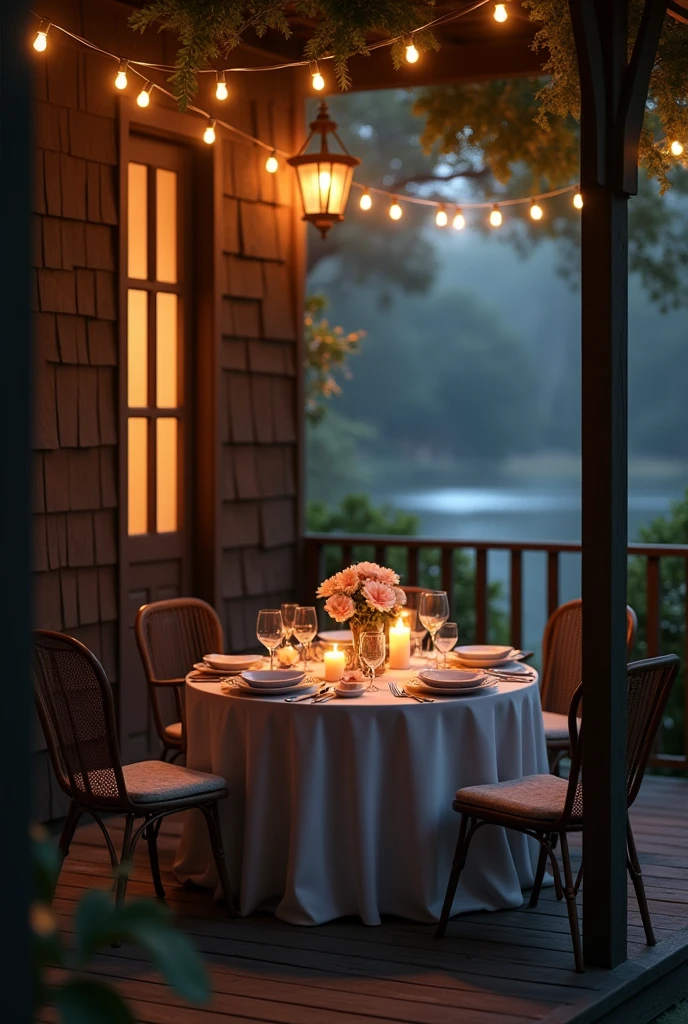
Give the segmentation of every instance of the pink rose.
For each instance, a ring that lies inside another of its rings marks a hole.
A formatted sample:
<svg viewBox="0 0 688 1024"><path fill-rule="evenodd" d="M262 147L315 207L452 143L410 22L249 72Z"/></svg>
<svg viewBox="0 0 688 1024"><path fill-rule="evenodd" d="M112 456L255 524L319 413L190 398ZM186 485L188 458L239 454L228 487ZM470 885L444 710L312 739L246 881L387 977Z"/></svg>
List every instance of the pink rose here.
<svg viewBox="0 0 688 1024"><path fill-rule="evenodd" d="M404 590L399 587L394 587L397 605L402 607L406 605L407 601L407 596Z"/></svg>
<svg viewBox="0 0 688 1024"><path fill-rule="evenodd" d="M357 564L353 567L361 578L372 579L392 587L398 584L400 579L397 573L387 567L383 567L376 563L365 561Z"/></svg>
<svg viewBox="0 0 688 1024"><path fill-rule="evenodd" d="M360 580L358 573L354 567L348 567L337 574L339 589L346 593L353 593L358 587Z"/></svg>
<svg viewBox="0 0 688 1024"><path fill-rule="evenodd" d="M340 574L335 574L335 575L325 580L320 586L317 591L317 597L328 597L336 593L338 589L337 582L337 576Z"/></svg>
<svg viewBox="0 0 688 1024"><path fill-rule="evenodd" d="M348 596L344 594L335 594L324 604L324 609L331 618L338 622L345 622L354 614L355 608L353 600Z"/></svg>
<svg viewBox="0 0 688 1024"><path fill-rule="evenodd" d="M396 595L394 589L390 586L375 580L369 579L364 584L362 589L365 597L369 605L376 610L382 612L388 612L396 605Z"/></svg>

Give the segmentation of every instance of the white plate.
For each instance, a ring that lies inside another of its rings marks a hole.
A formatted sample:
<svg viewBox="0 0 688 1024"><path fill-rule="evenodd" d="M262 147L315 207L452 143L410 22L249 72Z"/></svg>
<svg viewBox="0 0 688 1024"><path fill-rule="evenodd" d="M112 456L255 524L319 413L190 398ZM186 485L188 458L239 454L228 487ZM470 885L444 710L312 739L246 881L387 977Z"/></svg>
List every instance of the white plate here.
<svg viewBox="0 0 688 1024"><path fill-rule="evenodd" d="M482 683L486 677L484 671L448 670L441 670L423 669L418 674L421 680L428 685L435 688L444 688L448 687L456 689L467 687L474 687Z"/></svg>
<svg viewBox="0 0 688 1024"><path fill-rule="evenodd" d="M520 662L511 659L498 669L500 674L520 675L530 677L534 677L536 674L536 670Z"/></svg>
<svg viewBox="0 0 688 1024"><path fill-rule="evenodd" d="M451 696L472 695L483 691L490 692L498 688L498 684L486 680L474 686L463 686L455 688L446 686L441 688L429 686L420 680L405 684L406 688L411 692L416 692L423 695L431 695L435 697Z"/></svg>
<svg viewBox="0 0 688 1024"><path fill-rule="evenodd" d="M237 655L209 654L204 656L203 663L208 667L216 671L221 671L227 674L232 672L250 668L253 664L260 660L260 656L245 654Z"/></svg>
<svg viewBox="0 0 688 1024"><path fill-rule="evenodd" d="M241 679L253 688L273 690L277 687L293 687L304 679L305 673L301 670L284 669L280 670L271 670L245 671L241 673Z"/></svg>
<svg viewBox="0 0 688 1024"><path fill-rule="evenodd" d="M493 660L480 662L472 661L467 661L461 658L454 652L450 652L448 655L449 660L458 667L462 669L474 671L483 670L505 666L516 663L515 659L511 657L498 661Z"/></svg>
<svg viewBox="0 0 688 1024"><path fill-rule="evenodd" d="M321 680L314 681L305 679L295 684L273 686L268 689L251 686L239 677L236 681L237 685L230 687L223 692L239 695L251 695L255 697L271 697L275 695L289 695L315 693L322 684Z"/></svg>
<svg viewBox="0 0 688 1024"><path fill-rule="evenodd" d="M345 698L352 698L361 696L366 692L367 688L365 685L355 689L343 689L335 685L334 691L338 697Z"/></svg>
<svg viewBox="0 0 688 1024"><path fill-rule="evenodd" d="M213 669L202 662L194 663L193 667L199 675L205 675L208 679L215 678L225 677L234 673L224 670L219 670ZM245 667L249 668L253 665L259 666L260 662L256 661Z"/></svg>
<svg viewBox="0 0 688 1024"><path fill-rule="evenodd" d="M353 633L349 630L331 630L319 632L318 636L320 640L330 643L353 643Z"/></svg>
<svg viewBox="0 0 688 1024"><path fill-rule="evenodd" d="M510 657L514 651L514 647L490 645L465 645L454 648L454 653L464 662L478 663L483 664L487 662L493 662L502 661Z"/></svg>

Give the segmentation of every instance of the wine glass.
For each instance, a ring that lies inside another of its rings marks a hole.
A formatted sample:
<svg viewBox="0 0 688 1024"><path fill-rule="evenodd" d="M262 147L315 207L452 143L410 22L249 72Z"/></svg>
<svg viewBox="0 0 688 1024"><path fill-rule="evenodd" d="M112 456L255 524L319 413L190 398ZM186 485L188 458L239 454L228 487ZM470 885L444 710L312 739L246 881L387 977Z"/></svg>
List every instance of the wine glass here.
<svg viewBox="0 0 688 1024"><path fill-rule="evenodd" d="M442 652L443 656L443 666L446 667L447 661L447 653L455 648L458 638L458 627L456 623L452 622L445 622L437 631L435 637L435 645L438 651Z"/></svg>
<svg viewBox="0 0 688 1024"><path fill-rule="evenodd" d="M297 607L299 606L295 603L281 603L281 612L285 630L284 643L286 644L291 638L293 634L294 619Z"/></svg>
<svg viewBox="0 0 688 1024"><path fill-rule="evenodd" d="M375 676L375 670L384 662L386 653L386 641L384 632L379 632L365 632L361 635L359 655L361 659L370 671L370 683L368 688L372 691L377 691L378 689L374 682Z"/></svg>
<svg viewBox="0 0 688 1024"><path fill-rule="evenodd" d="M297 640L303 645L304 653L304 670L307 666L311 642L317 634L318 626L317 613L315 607L309 606L296 606L294 618L293 629L293 633Z"/></svg>
<svg viewBox="0 0 688 1024"><path fill-rule="evenodd" d="M270 670L273 670L274 651L282 642L284 635L284 625L280 609L264 609L259 611L257 619L256 634L259 641L270 651Z"/></svg>
<svg viewBox="0 0 688 1024"><path fill-rule="evenodd" d="M436 653L436 663L439 667L439 651L435 643L435 636L440 627L448 620L450 611L448 597L446 591L426 591L421 596L419 611L419 617L422 624L428 631L432 638Z"/></svg>

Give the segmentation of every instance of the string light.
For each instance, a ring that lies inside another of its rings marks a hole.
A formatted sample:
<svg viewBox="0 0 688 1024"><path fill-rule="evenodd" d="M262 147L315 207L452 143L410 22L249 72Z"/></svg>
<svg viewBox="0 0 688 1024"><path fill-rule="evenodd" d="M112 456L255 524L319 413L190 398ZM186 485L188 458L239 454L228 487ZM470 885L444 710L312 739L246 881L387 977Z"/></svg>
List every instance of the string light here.
<svg viewBox="0 0 688 1024"><path fill-rule="evenodd" d="M582 195L580 191L576 191L572 199L573 205L578 210L582 209L584 204Z"/></svg>
<svg viewBox="0 0 688 1024"><path fill-rule="evenodd" d="M393 197L393 201L389 208L389 215L392 220L397 221L402 217L402 209L396 197Z"/></svg>
<svg viewBox="0 0 688 1024"><path fill-rule="evenodd" d="M504 23L508 18L508 14L505 3L495 3L495 8L493 16L495 21L499 23Z"/></svg>
<svg viewBox="0 0 688 1024"><path fill-rule="evenodd" d="M268 157L265 164L265 168L267 172L272 174L276 173L279 168L279 163L274 149Z"/></svg>
<svg viewBox="0 0 688 1024"><path fill-rule="evenodd" d="M367 188L363 191L359 203L360 208L365 211L371 210L372 204L372 198L370 194Z"/></svg>
<svg viewBox="0 0 688 1024"><path fill-rule="evenodd" d="M38 52L44 52L47 48L47 37L50 27L50 23L41 20L33 45L33 48Z"/></svg>
<svg viewBox="0 0 688 1024"><path fill-rule="evenodd" d="M153 87L153 83L148 80L137 97L137 104L143 108L148 107L150 101L150 97Z"/></svg>
<svg viewBox="0 0 688 1024"><path fill-rule="evenodd" d="M115 87L119 90L123 90L127 88L128 81L127 76L127 70L128 62L124 59L119 62L119 69L115 79Z"/></svg>
<svg viewBox="0 0 688 1024"><path fill-rule="evenodd" d="M534 221L538 221L542 219L543 215L543 210L535 200L531 200L530 209L530 216Z"/></svg>
<svg viewBox="0 0 688 1024"><path fill-rule="evenodd" d="M678 157L682 155L684 151L684 147L682 143L678 140L674 140L670 146L670 151L673 156Z"/></svg>
<svg viewBox="0 0 688 1024"><path fill-rule="evenodd" d="M310 67L312 79L312 86L317 91L323 90L325 86L325 80L319 70L317 62L313 62Z"/></svg>
<svg viewBox="0 0 688 1024"><path fill-rule="evenodd" d="M414 44L412 37L408 36L406 43L405 58L409 64L415 64L419 59L419 54L418 50Z"/></svg>
<svg viewBox="0 0 688 1024"><path fill-rule="evenodd" d="M465 218L460 208L456 212L453 218L452 223L452 227L457 230L464 230L466 223Z"/></svg>
<svg viewBox="0 0 688 1024"><path fill-rule="evenodd" d="M217 99L221 101L227 100L228 96L228 89L226 83L226 78L224 70L216 73L216 89L215 94Z"/></svg>
<svg viewBox="0 0 688 1024"><path fill-rule="evenodd" d="M443 205L441 204L436 213L435 222L438 227L445 227L448 222L448 216L446 211Z"/></svg>
<svg viewBox="0 0 688 1024"><path fill-rule="evenodd" d="M216 122L214 118L210 118L204 133L203 139L206 144L211 145L216 141L216 135L215 128Z"/></svg>
<svg viewBox="0 0 688 1024"><path fill-rule="evenodd" d="M501 212L497 204L495 204L492 209L489 216L489 222L491 226L496 228L501 226L503 221L503 217Z"/></svg>

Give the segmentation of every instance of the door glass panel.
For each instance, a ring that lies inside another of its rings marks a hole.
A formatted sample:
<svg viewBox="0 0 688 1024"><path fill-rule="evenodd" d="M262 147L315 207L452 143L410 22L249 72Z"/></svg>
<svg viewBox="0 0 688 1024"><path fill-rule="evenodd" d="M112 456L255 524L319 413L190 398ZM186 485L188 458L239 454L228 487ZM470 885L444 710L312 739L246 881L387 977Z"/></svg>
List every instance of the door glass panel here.
<svg viewBox="0 0 688 1024"><path fill-rule="evenodd" d="M147 292L137 289L129 289L128 296L127 355L128 359L128 407L138 408L148 406L148 311Z"/></svg>
<svg viewBox="0 0 688 1024"><path fill-rule="evenodd" d="M128 535L144 534L148 532L148 457L147 418L133 417L128 419Z"/></svg>
<svg viewBox="0 0 688 1024"><path fill-rule="evenodd" d="M177 173L160 168L156 168L156 277L158 281L168 283L177 283Z"/></svg>
<svg viewBox="0 0 688 1024"><path fill-rule="evenodd" d="M167 292L158 292L156 296L156 403L158 408L175 408L179 405L178 386L178 295Z"/></svg>
<svg viewBox="0 0 688 1024"><path fill-rule="evenodd" d="M156 528L158 532L169 532L178 530L178 490L177 485L178 463L178 421L174 418L159 418L157 422L157 518Z"/></svg>
<svg viewBox="0 0 688 1024"><path fill-rule="evenodd" d="M148 256L147 252L148 242L147 217L148 206L147 199L147 165L129 162L128 169L128 273L129 278L146 279L148 275Z"/></svg>

